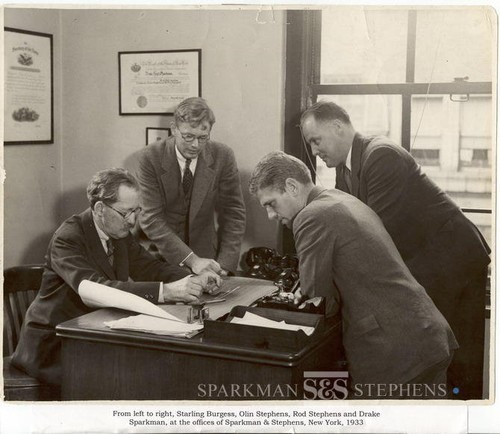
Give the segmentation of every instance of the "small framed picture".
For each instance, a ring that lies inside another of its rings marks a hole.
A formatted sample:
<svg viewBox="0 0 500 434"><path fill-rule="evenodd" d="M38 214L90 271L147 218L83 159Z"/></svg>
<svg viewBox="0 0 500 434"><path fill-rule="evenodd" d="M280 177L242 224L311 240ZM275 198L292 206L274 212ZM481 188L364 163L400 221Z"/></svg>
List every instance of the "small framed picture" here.
<svg viewBox="0 0 500 434"><path fill-rule="evenodd" d="M167 138L171 135L171 129L169 128L165 128L147 127L146 130L146 145L165 140Z"/></svg>

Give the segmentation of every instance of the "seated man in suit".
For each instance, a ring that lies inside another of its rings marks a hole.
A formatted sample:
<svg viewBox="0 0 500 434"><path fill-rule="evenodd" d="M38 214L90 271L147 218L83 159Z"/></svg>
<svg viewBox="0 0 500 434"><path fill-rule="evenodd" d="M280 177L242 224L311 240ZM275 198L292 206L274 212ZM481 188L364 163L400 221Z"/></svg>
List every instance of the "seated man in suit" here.
<svg viewBox="0 0 500 434"><path fill-rule="evenodd" d="M78 317L91 311L78 295L78 287L83 280L89 280L135 294L155 303L174 302L196 302L203 290L209 291L216 285L220 285L220 277L211 271L198 276L189 276L187 271L177 266L168 265L154 258L139 245L129 232L141 210L139 206L139 187L136 179L124 169L108 169L97 173L88 184L87 192L90 208L68 219L58 228L49 244L41 287L36 298L27 311L19 342L11 363L44 383L61 384L60 339L56 336L55 327L62 322Z"/></svg>
<svg viewBox="0 0 500 434"><path fill-rule="evenodd" d="M269 219L275 219L292 229L299 261L301 293L311 298L321 296L326 298L326 315L332 315L340 310L343 322L343 341L352 382L351 389L353 398L442 398L446 396L446 370L457 344L449 325L421 286L410 273L378 216L368 207L356 198L337 190L328 190L314 186L308 169L303 162L282 152L272 152L262 159L254 170L250 182L250 191L267 211Z"/></svg>
<svg viewBox="0 0 500 434"><path fill-rule="evenodd" d="M202 98L193 97L185 100L176 108L172 125L173 136L166 140L149 145L143 151L140 157L138 178L141 186L141 195L143 212L140 217L140 227L151 243L149 250L168 262L188 266L196 275L206 268L221 274L236 271L240 255L240 248L245 229L245 210L238 170L233 151L227 146L209 139L215 119L213 112ZM217 231L214 224L217 217Z"/></svg>
<svg viewBox="0 0 500 434"><path fill-rule="evenodd" d="M484 338L485 334L485 294L490 250L479 231L465 216L451 198L423 173L411 154L386 137L380 136L366 137L355 131L348 114L343 108L332 102L320 101L304 112L301 119L301 126L304 138L311 147L313 155L318 156L330 167L336 167L336 188L355 196L376 212L381 219L409 269L418 282L422 285L450 325L460 345L449 368L448 378L458 399L482 399Z"/></svg>

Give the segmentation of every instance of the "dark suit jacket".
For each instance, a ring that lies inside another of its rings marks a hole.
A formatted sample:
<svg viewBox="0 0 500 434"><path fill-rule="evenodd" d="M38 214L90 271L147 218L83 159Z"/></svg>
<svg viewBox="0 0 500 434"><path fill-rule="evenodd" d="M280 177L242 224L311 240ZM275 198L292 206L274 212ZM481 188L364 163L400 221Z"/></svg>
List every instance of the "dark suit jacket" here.
<svg viewBox="0 0 500 434"><path fill-rule="evenodd" d="M233 151L225 145L211 141L206 144L198 157L189 212L189 246L182 240L182 236L170 227L167 221L167 214L172 211L172 204L184 198L178 196L180 177L180 170L175 151L174 137L164 141L147 146L140 155L139 177L143 210L140 219L140 225L148 239L155 245L161 256L171 263L178 264L192 251L201 257L215 258L225 270L236 271L240 255L240 248L245 229L245 210L238 170ZM217 232L213 221L217 215Z"/></svg>
<svg viewBox="0 0 500 434"><path fill-rule="evenodd" d="M171 282L186 276L187 272L179 267L168 265L154 258L139 245L130 234L126 239L114 240L114 269L110 264L95 228L90 208L79 215L73 216L64 222L55 233L49 245L41 287L37 296L27 312L22 329L20 339L12 360L13 364L45 382L56 384L60 383L60 340L56 337L55 330L56 325L89 312L91 309L84 305L78 294L78 286L82 280L89 280L136 294L152 302L158 303L160 282Z"/></svg>
<svg viewBox="0 0 500 434"><path fill-rule="evenodd" d="M489 263L489 248L477 229L464 215L450 197L425 175L412 157L408 152L385 137L365 137L357 133L353 141L351 162L352 168L352 194L373 209L380 217L413 275L426 288L433 299L449 300ZM336 181L336 187L343 191L348 191L345 182L339 171Z"/></svg>
<svg viewBox="0 0 500 434"><path fill-rule="evenodd" d="M448 324L424 290L412 276L379 218L372 210L355 198L337 190L325 190L315 187L308 198L307 205L298 213L293 222L293 230L299 261L302 292L311 297L324 296L327 302L327 314L333 314L340 309L343 320L343 342L353 383L405 383L426 369L448 357L458 345Z"/></svg>

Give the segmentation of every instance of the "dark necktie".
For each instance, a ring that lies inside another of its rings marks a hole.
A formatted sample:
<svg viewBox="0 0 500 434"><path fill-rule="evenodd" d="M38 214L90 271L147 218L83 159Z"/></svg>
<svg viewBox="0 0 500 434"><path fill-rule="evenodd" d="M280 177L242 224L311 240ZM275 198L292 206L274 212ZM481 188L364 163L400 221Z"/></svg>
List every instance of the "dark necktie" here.
<svg viewBox="0 0 500 434"><path fill-rule="evenodd" d="M183 185L183 190L186 197L189 197L193 183L193 173L191 172L190 165L192 160L190 159L186 159L186 162L184 170L182 183Z"/></svg>
<svg viewBox="0 0 500 434"><path fill-rule="evenodd" d="M111 239L109 239L106 241L107 249L107 256L110 263L113 267L114 257L114 246Z"/></svg>
<svg viewBox="0 0 500 434"><path fill-rule="evenodd" d="M351 171L346 167L348 166L343 166L344 175L344 179L348 188L349 193L352 193L352 186Z"/></svg>

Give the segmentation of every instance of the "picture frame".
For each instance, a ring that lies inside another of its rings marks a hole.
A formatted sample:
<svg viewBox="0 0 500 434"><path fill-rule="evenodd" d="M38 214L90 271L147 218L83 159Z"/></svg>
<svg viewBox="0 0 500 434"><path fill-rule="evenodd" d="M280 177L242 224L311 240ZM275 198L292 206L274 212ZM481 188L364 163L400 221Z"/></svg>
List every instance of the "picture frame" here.
<svg viewBox="0 0 500 434"><path fill-rule="evenodd" d="M119 115L167 115L172 114L176 106L183 100L189 97L201 96L201 49L191 49L187 50L135 51L118 52L119 76Z"/></svg>
<svg viewBox="0 0 500 434"><path fill-rule="evenodd" d="M146 127L146 145L154 143L158 141L162 141L166 139L170 136L172 135L171 128Z"/></svg>
<svg viewBox="0 0 500 434"><path fill-rule="evenodd" d="M5 67L4 87L5 91L4 100L4 145L23 144L52 144L54 140L54 108L53 85L53 35L8 27L4 27L4 53Z"/></svg>

